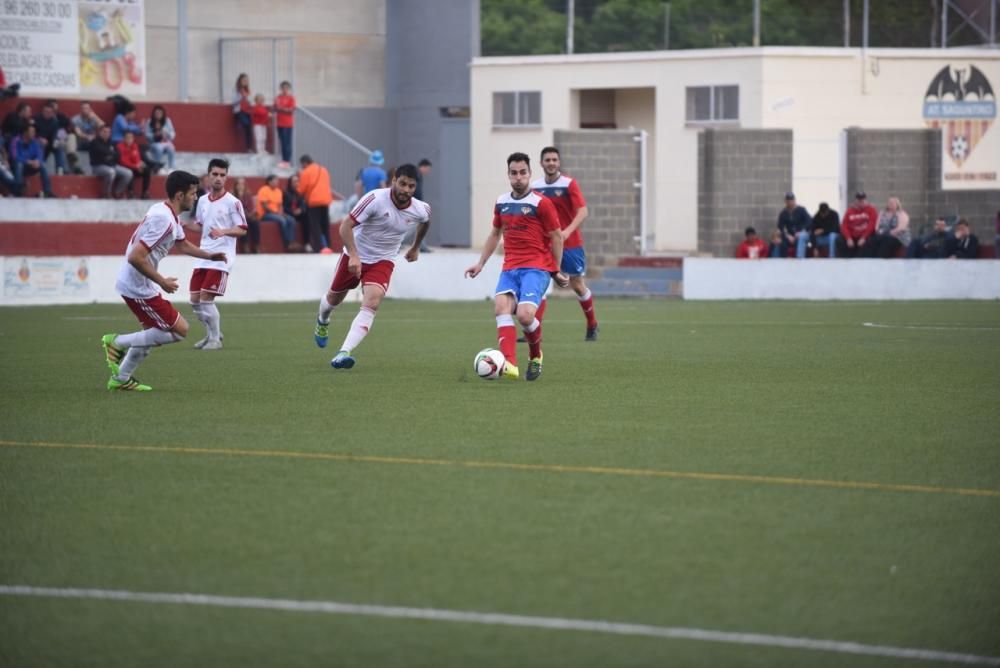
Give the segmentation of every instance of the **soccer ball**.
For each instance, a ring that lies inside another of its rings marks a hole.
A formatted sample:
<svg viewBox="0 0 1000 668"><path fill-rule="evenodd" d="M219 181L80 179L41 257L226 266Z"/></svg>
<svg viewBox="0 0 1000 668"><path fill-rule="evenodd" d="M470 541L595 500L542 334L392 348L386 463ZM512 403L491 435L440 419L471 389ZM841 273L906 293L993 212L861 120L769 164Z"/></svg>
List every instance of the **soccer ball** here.
<svg viewBox="0 0 1000 668"><path fill-rule="evenodd" d="M487 348L476 354L474 361L474 370L479 377L488 380L494 380L500 377L505 365L506 361L503 353L495 349Z"/></svg>

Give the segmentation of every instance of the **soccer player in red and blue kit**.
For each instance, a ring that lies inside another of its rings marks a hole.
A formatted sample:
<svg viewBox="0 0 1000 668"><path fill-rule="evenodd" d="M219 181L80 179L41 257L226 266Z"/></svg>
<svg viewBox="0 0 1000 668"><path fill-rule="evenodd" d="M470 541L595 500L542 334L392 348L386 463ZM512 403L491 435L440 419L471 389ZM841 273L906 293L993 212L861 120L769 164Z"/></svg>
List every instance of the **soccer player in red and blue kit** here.
<svg viewBox="0 0 1000 668"><path fill-rule="evenodd" d="M586 202L576 180L562 173L560 154L556 147L550 146L541 149L540 160L545 176L532 182L531 188L551 201L557 210L562 231L563 251L560 270L569 276L570 286L575 292L586 319L585 341L596 341L599 329L594 310L593 296L585 282L586 259L580 227L589 214ZM537 317L542 320L547 302L543 301L538 310Z"/></svg>
<svg viewBox="0 0 1000 668"><path fill-rule="evenodd" d="M535 314L553 276L560 287L569 286L569 278L559 270L562 257L563 242L557 212L551 202L531 190L530 158L525 153L512 153L506 161L511 192L502 194L496 201L491 232L487 239L479 261L464 272L466 277L475 278L495 251L502 236L505 250L504 264L495 292L495 310L499 347L506 359L503 376L516 380L519 376L516 358L516 332L513 317L520 323L529 346L529 364L526 376L527 381L535 381L542 372L541 325Z"/></svg>

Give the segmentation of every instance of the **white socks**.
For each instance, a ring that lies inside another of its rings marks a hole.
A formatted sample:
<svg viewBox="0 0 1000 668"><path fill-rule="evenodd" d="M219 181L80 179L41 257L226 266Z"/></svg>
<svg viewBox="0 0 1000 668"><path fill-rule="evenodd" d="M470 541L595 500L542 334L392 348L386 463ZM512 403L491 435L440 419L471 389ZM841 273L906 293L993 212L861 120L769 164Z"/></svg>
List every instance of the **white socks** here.
<svg viewBox="0 0 1000 668"><path fill-rule="evenodd" d="M148 355L150 352L150 347L146 346L132 346L128 351L119 367L119 372L115 379L121 382L127 381L135 370ZM162 331L160 330L145 330L148 331ZM119 340L123 337L118 337Z"/></svg>
<svg viewBox="0 0 1000 668"><path fill-rule="evenodd" d="M325 293L319 302L318 320L320 323L327 324L329 323L330 317L335 307L329 304Z"/></svg>
<svg viewBox="0 0 1000 668"><path fill-rule="evenodd" d="M352 323L349 331L340 349L349 352L359 345L369 331L375 316L375 311L369 308L362 306Z"/></svg>
<svg viewBox="0 0 1000 668"><path fill-rule="evenodd" d="M591 290L588 288L584 294L585 295L578 295L578 300L582 302L587 300L591 298L592 296Z"/></svg>
<svg viewBox="0 0 1000 668"><path fill-rule="evenodd" d="M214 302L201 303L201 311L199 315L203 315L209 339L215 341L220 340L220 314L217 307Z"/></svg>
<svg viewBox="0 0 1000 668"><path fill-rule="evenodd" d="M115 345L122 347L146 347L157 346L172 343L180 340L180 337L173 332L161 330L156 328L152 328L129 334L116 336Z"/></svg>
<svg viewBox="0 0 1000 668"><path fill-rule="evenodd" d="M541 325L540 321L535 317L529 325L522 328L525 334L531 333L537 330Z"/></svg>

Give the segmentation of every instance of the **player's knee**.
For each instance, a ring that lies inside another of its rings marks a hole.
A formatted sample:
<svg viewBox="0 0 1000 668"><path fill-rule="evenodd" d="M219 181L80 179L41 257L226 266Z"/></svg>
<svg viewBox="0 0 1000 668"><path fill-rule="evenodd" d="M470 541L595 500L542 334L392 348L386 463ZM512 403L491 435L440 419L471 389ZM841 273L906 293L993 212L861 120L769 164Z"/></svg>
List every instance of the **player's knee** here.
<svg viewBox="0 0 1000 668"><path fill-rule="evenodd" d="M189 324L181 315L178 319L174 326L171 330L179 340L183 339L187 336L189 329Z"/></svg>

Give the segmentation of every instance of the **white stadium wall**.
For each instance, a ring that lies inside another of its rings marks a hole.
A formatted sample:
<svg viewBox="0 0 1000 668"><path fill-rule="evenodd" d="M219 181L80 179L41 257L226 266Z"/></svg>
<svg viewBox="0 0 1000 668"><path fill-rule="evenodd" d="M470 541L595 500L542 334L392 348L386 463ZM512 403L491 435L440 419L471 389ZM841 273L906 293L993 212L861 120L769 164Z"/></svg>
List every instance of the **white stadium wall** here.
<svg viewBox="0 0 1000 668"><path fill-rule="evenodd" d="M38 257L4 256L0 260L3 272L3 285L0 294L0 306L105 303L118 303L122 300L113 287L123 259L118 256L62 257ZM232 273L224 301L240 303L317 301L329 287L339 255L240 255ZM479 252L441 250L422 255L414 264L398 260L387 294L388 298L439 300L482 300L492 298L503 260L500 256L493 257L477 279L465 279L464 270L478 260ZM159 264L162 275L179 277L181 289L167 298L177 304L188 302L187 287L195 260L187 256L170 255ZM354 290L349 297L349 301L358 301L360 290Z"/></svg>
<svg viewBox="0 0 1000 668"><path fill-rule="evenodd" d="M753 300L757 299L820 300L937 300L966 299L993 300L1000 299L1000 262L980 260L881 260L877 259L791 260L750 260L699 258L686 258L684 264L683 297L687 300Z"/></svg>

